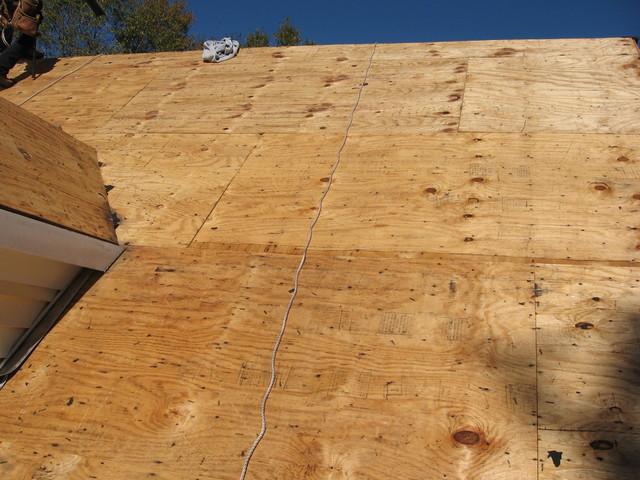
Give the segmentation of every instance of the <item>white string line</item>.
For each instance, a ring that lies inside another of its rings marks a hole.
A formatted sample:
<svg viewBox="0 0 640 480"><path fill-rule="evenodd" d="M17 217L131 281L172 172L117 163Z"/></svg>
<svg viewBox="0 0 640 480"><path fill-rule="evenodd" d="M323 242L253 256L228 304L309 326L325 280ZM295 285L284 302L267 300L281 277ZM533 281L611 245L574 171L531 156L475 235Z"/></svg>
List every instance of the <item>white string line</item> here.
<svg viewBox="0 0 640 480"><path fill-rule="evenodd" d="M302 256L294 275L294 286L282 320L281 327L274 344L271 357L271 378L260 405L261 429L245 456L244 462L240 476L240 480L245 480L251 459L257 448L265 436L267 431L266 404L276 383L276 364L277 354L285 333L291 311L298 292L300 274L306 262L313 236L313 232L323 210L323 203L330 190L338 167L341 161L341 156L347 142L349 133L353 123L355 112L358 107L367 78L371 67L377 44L375 44L354 106L352 110L342 143L337 153L336 161L331 170L328 183L321 196L315 216L311 222Z"/></svg>
<svg viewBox="0 0 640 480"><path fill-rule="evenodd" d="M57 79L51 82L45 86L28 97L17 105L21 106L28 102L36 96L53 86L64 79L78 71L91 63L103 55L101 54L93 57L79 66L73 70L63 75Z"/></svg>

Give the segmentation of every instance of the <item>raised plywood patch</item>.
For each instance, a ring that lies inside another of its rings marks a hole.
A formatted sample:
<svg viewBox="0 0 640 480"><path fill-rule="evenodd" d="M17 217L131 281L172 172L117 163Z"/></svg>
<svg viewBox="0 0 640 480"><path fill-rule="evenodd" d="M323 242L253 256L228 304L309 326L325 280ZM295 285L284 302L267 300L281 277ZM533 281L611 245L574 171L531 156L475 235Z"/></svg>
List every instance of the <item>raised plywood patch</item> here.
<svg viewBox="0 0 640 480"><path fill-rule="evenodd" d="M113 227L104 187L98 166L95 151L29 112L16 106L7 100L0 99L1 114L0 122L0 208L8 210L71 230L112 242L117 241Z"/></svg>

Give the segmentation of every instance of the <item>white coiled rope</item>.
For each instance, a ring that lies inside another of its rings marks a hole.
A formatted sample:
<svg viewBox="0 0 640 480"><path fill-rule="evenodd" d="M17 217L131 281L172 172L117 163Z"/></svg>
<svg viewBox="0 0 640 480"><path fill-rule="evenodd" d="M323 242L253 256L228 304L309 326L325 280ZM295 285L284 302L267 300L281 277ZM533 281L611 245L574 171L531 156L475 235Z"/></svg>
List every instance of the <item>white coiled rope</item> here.
<svg viewBox="0 0 640 480"><path fill-rule="evenodd" d="M322 212L324 201L330 191L336 171L340 164L342 152L346 145L349 133L353 123L355 112L359 104L377 46L375 44L354 106L351 112L343 140L338 151L336 160L331 170L328 183L321 196L316 213L310 225L303 253L294 275L293 287L287 307L284 314L280 329L275 341L271 356L271 374L270 381L264 394L260 405L261 429L245 456L239 480L245 480L251 460L258 446L265 436L267 431L266 405L275 385L277 377L276 364L277 354L285 333L291 311L298 292L300 274L306 262L313 236L313 232Z"/></svg>

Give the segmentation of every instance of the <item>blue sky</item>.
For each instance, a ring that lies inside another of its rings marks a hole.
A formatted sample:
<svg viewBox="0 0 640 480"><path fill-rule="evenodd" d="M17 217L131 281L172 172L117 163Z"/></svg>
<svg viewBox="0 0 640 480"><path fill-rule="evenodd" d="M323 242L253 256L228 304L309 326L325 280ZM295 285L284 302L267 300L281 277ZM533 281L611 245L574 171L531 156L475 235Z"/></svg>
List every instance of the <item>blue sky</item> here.
<svg viewBox="0 0 640 480"><path fill-rule="evenodd" d="M187 0L196 17L193 32L202 37L212 38L230 34L243 34L261 27L271 34L283 17L290 16L303 35L319 44L464 40L479 39L582 37L594 37L640 35L640 0L392 0L344 1L334 0L315 1L305 0L265 1L250 0L221 2L210 0Z"/></svg>

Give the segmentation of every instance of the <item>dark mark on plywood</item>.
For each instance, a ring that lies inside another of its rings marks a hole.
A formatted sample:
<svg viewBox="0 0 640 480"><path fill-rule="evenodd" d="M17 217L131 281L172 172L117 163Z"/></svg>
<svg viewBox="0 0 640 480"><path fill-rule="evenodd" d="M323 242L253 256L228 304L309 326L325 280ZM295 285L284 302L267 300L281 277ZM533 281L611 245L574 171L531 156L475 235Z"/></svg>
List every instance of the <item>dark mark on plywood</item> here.
<svg viewBox="0 0 640 480"><path fill-rule="evenodd" d="M610 450L614 448L614 443L608 440L604 440L600 439L602 440L595 440L590 443L590 447L594 450Z"/></svg>
<svg viewBox="0 0 640 480"><path fill-rule="evenodd" d="M480 440L480 435L475 432L467 430L462 430L457 432L453 436L454 440L459 443L465 445L470 446L478 444Z"/></svg>
<svg viewBox="0 0 640 480"><path fill-rule="evenodd" d="M553 451L548 451L548 457L546 458L551 458L551 459L553 463L556 468L560 467L562 458L563 452L559 451L551 450Z"/></svg>

